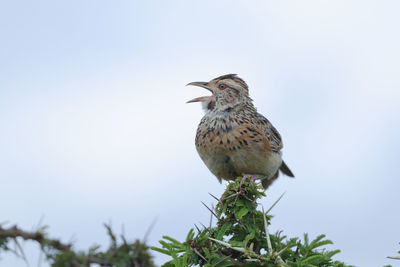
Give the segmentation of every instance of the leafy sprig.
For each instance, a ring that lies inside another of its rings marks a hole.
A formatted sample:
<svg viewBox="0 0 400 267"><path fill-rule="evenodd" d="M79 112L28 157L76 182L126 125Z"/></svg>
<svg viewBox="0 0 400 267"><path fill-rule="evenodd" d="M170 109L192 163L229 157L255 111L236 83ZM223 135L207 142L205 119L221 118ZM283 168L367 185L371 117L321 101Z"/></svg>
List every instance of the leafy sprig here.
<svg viewBox="0 0 400 267"><path fill-rule="evenodd" d="M328 250L324 247L333 243L329 240L325 239L325 235L319 235L311 241L306 233L303 238L289 238L280 232L271 235L268 229L272 216L268 214L270 209L265 213L257 201L265 196L263 187L247 179L239 178L229 184L220 199L213 196L217 201L215 209L207 207L217 219L216 225L199 229L196 225L197 233L191 228L185 240L181 242L166 235L160 242L161 247L151 247L156 251L171 256L172 260L165 263L162 267L182 267L193 266L216 267L241 266L290 267L351 267L344 263L331 258L341 250Z"/></svg>

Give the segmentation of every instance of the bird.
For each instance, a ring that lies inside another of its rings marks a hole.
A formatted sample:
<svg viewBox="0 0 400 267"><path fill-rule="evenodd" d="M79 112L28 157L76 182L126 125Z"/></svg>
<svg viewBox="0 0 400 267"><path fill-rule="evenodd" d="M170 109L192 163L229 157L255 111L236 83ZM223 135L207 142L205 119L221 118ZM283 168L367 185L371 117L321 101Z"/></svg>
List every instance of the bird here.
<svg viewBox="0 0 400 267"><path fill-rule="evenodd" d="M236 74L226 74L213 79L208 82L191 82L186 85L202 87L210 91L212 95L194 98L186 103L200 102L205 113L198 126L195 139L195 146L200 157L211 172L216 176L219 181L226 180L234 180L238 177L248 178L252 181L260 180L265 190L278 178L280 172L290 177L294 177L293 173L283 160L282 155L283 142L280 134L270 121L258 112L249 95L249 89L247 83Z"/></svg>

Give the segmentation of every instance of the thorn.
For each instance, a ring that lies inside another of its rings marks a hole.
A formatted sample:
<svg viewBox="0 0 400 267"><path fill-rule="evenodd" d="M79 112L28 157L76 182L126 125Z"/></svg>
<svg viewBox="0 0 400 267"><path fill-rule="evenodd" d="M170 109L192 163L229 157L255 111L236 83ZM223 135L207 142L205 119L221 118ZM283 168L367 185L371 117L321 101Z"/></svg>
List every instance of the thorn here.
<svg viewBox="0 0 400 267"><path fill-rule="evenodd" d="M43 222L45 216L44 215L43 213L40 218L36 227L35 228L35 229L40 230L41 228L41 226Z"/></svg>
<svg viewBox="0 0 400 267"><path fill-rule="evenodd" d="M274 207L281 199L285 194L287 192L285 192L282 194L281 195L272 205L266 212L267 215Z"/></svg>
<svg viewBox="0 0 400 267"><path fill-rule="evenodd" d="M219 202L221 200L219 199L215 196L213 194L209 193L209 195Z"/></svg>
<svg viewBox="0 0 400 267"><path fill-rule="evenodd" d="M156 223L158 218L156 218L158 217L154 218L152 222L146 231L142 241L142 243L146 244L147 243L147 239L154 227Z"/></svg>
<svg viewBox="0 0 400 267"><path fill-rule="evenodd" d="M212 226L212 222L213 216L211 213L210 218L209 228L213 227ZM213 211L214 209L214 207L212 203L211 207Z"/></svg>
<svg viewBox="0 0 400 267"><path fill-rule="evenodd" d="M208 228L204 225L204 224L200 222L200 223L204 229L204 230Z"/></svg>
<svg viewBox="0 0 400 267"><path fill-rule="evenodd" d="M20 254L19 254L21 258L25 262L28 267L30 266L23 249L22 247L16 238L14 238L15 247L15 251L19 251Z"/></svg>
<svg viewBox="0 0 400 267"><path fill-rule="evenodd" d="M209 237L207 238L215 242L225 246L232 249L237 251L242 252L244 253L245 251L245 249L240 247L234 247L229 244L229 243L222 241L212 238Z"/></svg>
<svg viewBox="0 0 400 267"><path fill-rule="evenodd" d="M254 243L251 243L249 247L250 250L253 251Z"/></svg>
<svg viewBox="0 0 400 267"><path fill-rule="evenodd" d="M208 263L207 259L203 256L201 254L196 248L192 249L194 250L194 252L206 262Z"/></svg>
<svg viewBox="0 0 400 267"><path fill-rule="evenodd" d="M287 248L284 248L278 252L277 255L277 256L281 255L284 251L286 251Z"/></svg>
<svg viewBox="0 0 400 267"><path fill-rule="evenodd" d="M215 214L213 210L208 207L205 203L201 201L201 202L214 216L218 219L219 219L217 215Z"/></svg>
<svg viewBox="0 0 400 267"><path fill-rule="evenodd" d="M264 225L266 236L267 242L267 246L268 252L271 256L272 255L272 251L273 253L271 242L269 233L267 220L266 217L266 212L265 214L264 209L262 206L263 213Z"/></svg>

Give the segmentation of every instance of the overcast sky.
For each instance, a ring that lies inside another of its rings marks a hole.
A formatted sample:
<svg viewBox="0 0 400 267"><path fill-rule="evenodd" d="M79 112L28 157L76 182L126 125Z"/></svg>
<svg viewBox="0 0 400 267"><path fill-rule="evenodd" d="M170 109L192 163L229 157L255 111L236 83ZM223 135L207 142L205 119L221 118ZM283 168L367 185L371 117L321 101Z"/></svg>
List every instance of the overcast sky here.
<svg viewBox="0 0 400 267"><path fill-rule="evenodd" d="M122 1L117 0L23 1L0 1L0 183L0 222L15 223L30 231L41 221L49 227L50 235L66 242L73 240L77 248L87 248L94 243L108 245L103 222L111 221L118 233L123 226L128 239L141 238L153 220L157 220L148 242L155 246L162 235L170 235L182 241L195 222L208 223L209 213L200 202L212 203L209 193L220 195L224 189L202 163L194 147L194 134L203 113L199 104L184 104L188 99L207 94L202 88L184 87L188 82L211 79L223 74L236 73L248 82L256 107L279 129L284 141L284 159L296 175L295 179L281 177L267 192L263 205L270 206L283 191L285 196L273 212L272 231L283 230L290 238L308 232L312 237L323 233L336 244L328 248L343 250L336 258L357 266L373 267L396 263L385 258L400 249L399 180L400 120L400 22L398 1L338 0L264 1ZM1 254L0 266L27 266L12 255ZM37 266L39 254L33 245L25 245L32 266ZM167 261L166 257L155 255L157 264Z"/></svg>

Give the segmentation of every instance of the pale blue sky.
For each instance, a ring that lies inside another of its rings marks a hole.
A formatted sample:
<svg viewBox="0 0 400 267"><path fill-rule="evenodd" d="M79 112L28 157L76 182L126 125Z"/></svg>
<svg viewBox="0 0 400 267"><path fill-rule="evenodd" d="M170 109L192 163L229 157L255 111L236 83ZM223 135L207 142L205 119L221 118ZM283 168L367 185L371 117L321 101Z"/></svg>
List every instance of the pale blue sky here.
<svg viewBox="0 0 400 267"><path fill-rule="evenodd" d="M195 151L194 134L202 113L200 105L186 105L184 101L207 93L198 88L184 87L188 82L209 79L228 73L237 73L249 83L251 96L259 110L273 122L285 139L284 157L296 175L296 179L281 178L271 187L263 204L268 207L284 190L287 194L274 211L273 230L282 230L290 236L326 234L342 252L336 258L357 266L374 267L394 263L384 257L399 251L400 234L399 195L400 105L400 38L398 34L400 4L396 1L327 0L287 1L64 1L0 1L0 125L0 166L1 196L0 219L32 230L42 216L52 236L75 241L76 247L85 248L94 243L108 244L102 222L112 221L118 231L123 223L128 238L142 237L154 218L159 218L149 240L152 246L165 234L182 240L193 223L208 222L209 214L199 201L211 202L208 192L219 195L224 189L205 167ZM26 266L22 261L3 255L0 266ZM37 265L38 253L30 245L25 245L33 267ZM156 262L161 264L167 258L157 255Z"/></svg>

